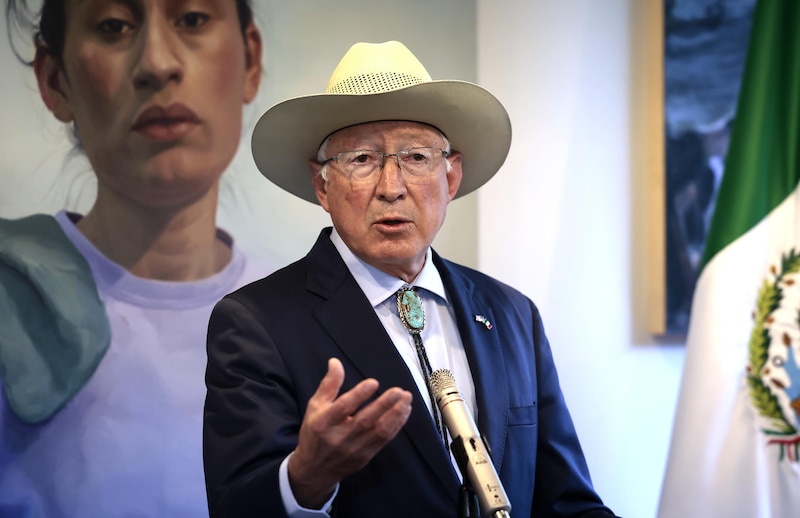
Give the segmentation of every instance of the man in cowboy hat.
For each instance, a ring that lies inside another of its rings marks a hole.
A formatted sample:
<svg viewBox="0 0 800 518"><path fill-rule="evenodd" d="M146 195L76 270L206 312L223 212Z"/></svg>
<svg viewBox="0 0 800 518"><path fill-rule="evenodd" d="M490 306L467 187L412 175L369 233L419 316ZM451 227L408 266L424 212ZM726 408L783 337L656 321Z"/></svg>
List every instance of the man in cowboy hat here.
<svg viewBox="0 0 800 518"><path fill-rule="evenodd" d="M489 277L441 258L430 246L444 220L448 202L478 188L495 174L505 160L512 136L508 114L496 98L478 85L461 81L434 81L410 51L398 42L353 45L334 71L325 93L291 99L275 105L262 116L253 134L253 154L261 173L287 191L324 208L333 220L304 259L221 300L209 323L204 453L211 516L252 516L435 517L456 515L461 484L470 482L449 450L453 434L443 422L435 387L428 383L433 371L450 370L468 410L491 449L492 460L515 516L613 516L593 490L578 439L558 384L557 374L537 308L523 294Z"/></svg>

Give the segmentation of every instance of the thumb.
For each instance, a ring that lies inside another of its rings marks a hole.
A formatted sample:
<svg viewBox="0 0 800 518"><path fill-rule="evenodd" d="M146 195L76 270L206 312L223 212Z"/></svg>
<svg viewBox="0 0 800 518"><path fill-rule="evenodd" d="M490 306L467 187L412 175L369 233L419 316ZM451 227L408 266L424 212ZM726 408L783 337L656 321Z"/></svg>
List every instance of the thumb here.
<svg viewBox="0 0 800 518"><path fill-rule="evenodd" d="M321 381L313 397L321 399L330 402L336 399L342 386L344 379L344 369L340 360L336 358L330 358L328 361L328 371Z"/></svg>

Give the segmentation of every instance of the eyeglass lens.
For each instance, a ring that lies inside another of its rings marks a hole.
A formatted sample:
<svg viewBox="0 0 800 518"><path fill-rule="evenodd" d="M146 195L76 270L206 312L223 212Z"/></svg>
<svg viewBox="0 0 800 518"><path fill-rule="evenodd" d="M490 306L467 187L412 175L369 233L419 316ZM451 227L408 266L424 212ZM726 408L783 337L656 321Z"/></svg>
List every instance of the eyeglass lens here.
<svg viewBox="0 0 800 518"><path fill-rule="evenodd" d="M374 171L383 169L386 157L394 157L400 169L412 176L428 176L436 172L445 154L442 149L421 147L401 150L396 153L386 154L372 150L361 150L342 152L337 155L336 159L340 168L351 177L361 179L369 177Z"/></svg>

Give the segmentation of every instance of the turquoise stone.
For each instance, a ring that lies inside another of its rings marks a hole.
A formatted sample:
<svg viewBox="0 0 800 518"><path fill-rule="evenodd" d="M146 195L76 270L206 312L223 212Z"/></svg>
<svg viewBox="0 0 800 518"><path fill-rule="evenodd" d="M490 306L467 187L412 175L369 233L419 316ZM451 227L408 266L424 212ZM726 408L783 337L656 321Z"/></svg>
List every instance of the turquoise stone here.
<svg viewBox="0 0 800 518"><path fill-rule="evenodd" d="M405 325L411 330L420 330L424 327L425 317L421 299L415 291L410 290L406 290L402 292L399 305L402 319Z"/></svg>

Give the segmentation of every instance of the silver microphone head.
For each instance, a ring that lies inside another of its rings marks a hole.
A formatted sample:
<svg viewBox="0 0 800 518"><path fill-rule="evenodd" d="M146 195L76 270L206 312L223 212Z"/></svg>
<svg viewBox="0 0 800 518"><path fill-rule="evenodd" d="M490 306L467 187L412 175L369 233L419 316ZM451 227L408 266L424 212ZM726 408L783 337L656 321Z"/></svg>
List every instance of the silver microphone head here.
<svg viewBox="0 0 800 518"><path fill-rule="evenodd" d="M451 371L447 369L437 369L429 376L429 382L434 396L438 399L448 394L459 393L455 379Z"/></svg>

